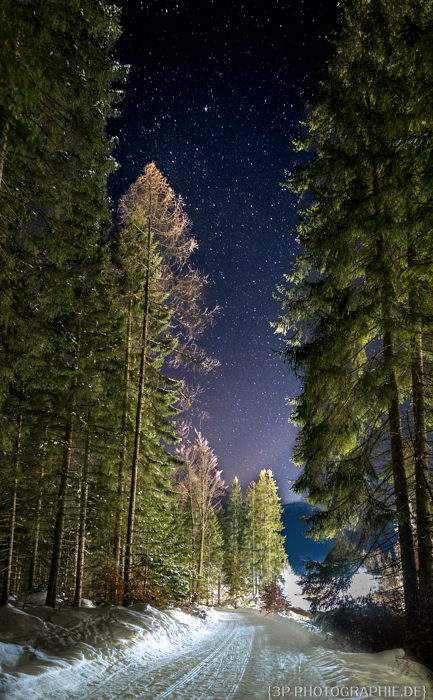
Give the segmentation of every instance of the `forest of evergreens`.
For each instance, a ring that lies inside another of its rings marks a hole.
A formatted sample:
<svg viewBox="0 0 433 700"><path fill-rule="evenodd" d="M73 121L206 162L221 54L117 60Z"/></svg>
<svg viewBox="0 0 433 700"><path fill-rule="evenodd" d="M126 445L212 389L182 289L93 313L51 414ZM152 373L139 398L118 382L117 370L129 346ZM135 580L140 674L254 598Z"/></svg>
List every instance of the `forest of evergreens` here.
<svg viewBox="0 0 433 700"><path fill-rule="evenodd" d="M171 378L171 368L212 372L218 362L201 350L198 339L215 314L205 307L206 278L192 265L191 255L197 246L182 201L152 162L116 203L109 202L106 180L115 169L114 140L107 138L107 120L115 116L127 70L112 58L112 49L121 31L117 6L89 0L2 0L0 12L0 474L1 604L14 595L47 590L47 606L61 598L78 607L83 596L124 606L141 600L156 605L228 597L236 603L248 591L255 596L267 582L277 580L287 561L281 535L280 505L272 473L264 469L243 495L235 479L224 511L220 504L226 492L213 451L201 433L193 433L186 416L196 398L193 383ZM337 537L324 563L308 562L303 583L315 611L344 608L347 621L357 617L343 594L360 565L382 578L381 592L368 604L382 626L396 623L404 641L417 656L432 666L433 606L432 489L430 446L433 417L432 375L433 345L432 171L433 3L429 0L347 0L341 4L340 29L334 38L335 51L308 106L307 136L295 140L295 148L312 152L309 164L288 174L287 187L308 201L298 228L301 252L279 295L284 310L277 329L288 337L283 359L303 382L291 420L300 427L293 460L304 469L292 488L319 508L308 523L315 538Z"/></svg>
<svg viewBox="0 0 433 700"><path fill-rule="evenodd" d="M317 611L345 607L346 629L354 626L355 612L350 602L342 603L338 593L344 593L355 570L362 564L382 577L383 591L369 607L380 623L376 627L369 622L371 637L385 627L385 609L394 640L397 620L401 622L397 636L432 666L433 609L432 482L431 468L433 311L432 156L433 4L427 1L349 0L341 4L340 29L335 38L335 52L322 73L320 86L308 105L307 136L295 141L296 148L310 150L313 155L308 165L288 174L287 186L308 202L297 228L302 251L280 294L283 310L279 329L288 335L283 358L303 382L291 420L300 426L293 460L304 468L293 487L296 493L307 493L310 503L320 507L310 520L311 535L338 539L323 563L309 562L303 584Z"/></svg>
<svg viewBox="0 0 433 700"><path fill-rule="evenodd" d="M0 219L1 279L0 356L0 412L1 472L0 519L2 604L33 592L47 591L46 604L53 607L60 601L79 607L83 597L110 604L146 602L156 605L236 597L280 576L285 563L279 500L272 474L267 470L249 487L244 507L237 481L232 488L226 517L220 504L226 490L213 452L200 432L193 437L187 416L197 394L193 384L170 378L171 369L187 368L209 373L219 363L201 350L196 340L214 315L204 305L206 279L189 260L196 246L182 202L152 162L113 208L107 196L107 177L117 167L112 155L115 143L106 136L108 118L115 117L126 70L110 54L121 30L116 6L93 1L21 0L1 3Z"/></svg>

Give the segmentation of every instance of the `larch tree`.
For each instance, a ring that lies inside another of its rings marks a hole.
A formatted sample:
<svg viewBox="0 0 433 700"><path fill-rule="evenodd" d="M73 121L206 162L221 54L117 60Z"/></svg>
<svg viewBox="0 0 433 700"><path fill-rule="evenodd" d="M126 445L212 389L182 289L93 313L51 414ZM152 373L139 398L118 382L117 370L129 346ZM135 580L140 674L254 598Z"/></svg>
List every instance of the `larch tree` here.
<svg viewBox="0 0 433 700"><path fill-rule="evenodd" d="M217 529L219 527L215 517L215 511L218 507L225 490L224 482L221 477L221 471L217 470L217 458L207 441L197 430L195 442L182 445L177 451L178 456L186 464L177 470L175 477L180 499L189 522L189 526L194 577L192 589L193 597L199 598L203 597L203 589L206 581L205 570L208 558L205 554L209 544L208 537L212 530L212 526Z"/></svg>
<svg viewBox="0 0 433 700"><path fill-rule="evenodd" d="M176 388L179 384L168 379L161 372L161 360L175 364L189 362L207 371L217 364L197 348L195 338L212 316L203 308L202 299L206 280L188 262L197 244L190 232L190 226L181 197L176 196L154 163L150 163L120 201L121 224L119 234L119 254L121 270L124 276L126 325L123 430L130 400L135 402L135 424L125 552L125 605L129 604L129 583L134 533L135 505L142 439L144 409L149 406L146 415L148 421L160 415L158 428L150 426L145 435L153 440L158 451L160 438L168 442L177 440L171 421L161 421L164 415L163 405L171 391L172 404L177 402ZM133 317L141 317L139 324L141 335L137 340L137 358L139 366L136 397L131 394L130 370ZM118 561L121 504L127 451L125 434L118 476L119 501L116 531L115 556ZM177 412L172 407L166 416Z"/></svg>

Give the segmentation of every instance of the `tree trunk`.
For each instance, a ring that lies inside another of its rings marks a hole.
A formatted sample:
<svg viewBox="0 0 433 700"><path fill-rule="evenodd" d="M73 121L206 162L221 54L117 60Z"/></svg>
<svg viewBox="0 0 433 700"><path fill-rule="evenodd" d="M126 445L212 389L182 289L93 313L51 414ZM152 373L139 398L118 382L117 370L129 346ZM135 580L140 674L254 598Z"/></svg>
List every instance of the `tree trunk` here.
<svg viewBox="0 0 433 700"><path fill-rule="evenodd" d="M145 567L144 578L144 596L145 598L147 593L148 573L148 567L149 553L149 549L150 535L148 530L147 536L146 557Z"/></svg>
<svg viewBox="0 0 433 700"><path fill-rule="evenodd" d="M88 415L83 468L80 498L80 517L79 530L78 553L76 570L75 593L73 607L79 608L81 603L85 554L86 531L87 517L88 489L88 480L90 456L90 439L89 422L90 418Z"/></svg>
<svg viewBox="0 0 433 700"><path fill-rule="evenodd" d="M252 536L252 571L253 591L253 595L257 594L256 593L255 576L255 530L253 525Z"/></svg>
<svg viewBox="0 0 433 700"><path fill-rule="evenodd" d="M198 566L197 589L199 591L203 574L204 554L204 548L207 525L207 498L204 472L200 470L201 490L201 503L199 504L200 524L200 540L199 559Z"/></svg>
<svg viewBox="0 0 433 700"><path fill-rule="evenodd" d="M195 527L194 508L192 488L191 471L190 465L188 467L189 489L190 503L191 525L191 546L192 570L196 570L195 569L196 562L195 557L196 550L195 545Z"/></svg>
<svg viewBox="0 0 433 700"><path fill-rule="evenodd" d="M397 514L398 534L400 546L406 617L411 618L416 614L418 606L418 593L416 563L411 520L408 490L404 460L404 450L399 401L397 375L392 367L388 382L392 397L388 408L392 469L393 473L395 505ZM385 359L392 362L394 355L394 345L393 332L390 328L391 316L389 305L390 294L389 283L390 272L388 268L390 264L386 254L384 238L380 235L377 241L377 256L383 265L384 275L379 282L380 286L382 314L382 321L384 329L383 338L383 353ZM376 168L373 174L373 191L375 216L380 217L381 213L377 203L380 191L379 176Z"/></svg>
<svg viewBox="0 0 433 700"><path fill-rule="evenodd" d="M432 578L433 572L432 528L430 504L431 496L429 485L427 430L426 426L424 378L421 328L414 336L414 346L415 354L412 369L415 464L416 500L417 535L419 566L420 602L423 606L433 602L433 582Z"/></svg>
<svg viewBox="0 0 433 700"><path fill-rule="evenodd" d="M413 337L412 388L412 401L413 411L416 500L417 534L419 569L420 603L423 608L433 604L433 559L431 505L432 494L429 484L428 461L428 449L426 419L425 380L423 361L423 341L421 324L418 320L418 297L416 289L411 288L409 292L409 304L412 316L416 320L418 327ZM418 252L415 244L411 242L408 248L408 260L410 265L418 259Z"/></svg>
<svg viewBox="0 0 433 700"><path fill-rule="evenodd" d="M9 599L14 548L16 520L17 490L18 490L18 476L20 460L20 449L22 426L22 415L21 410L17 420L17 433L16 450L14 468L14 479L10 507L9 527L8 531L6 563L4 571L2 593L0 605L6 605ZM23 387L21 387L20 394L20 404L21 404L23 392Z"/></svg>
<svg viewBox="0 0 433 700"><path fill-rule="evenodd" d="M119 573L119 577L123 577L125 565L125 547L121 545L120 550L120 556Z"/></svg>
<svg viewBox="0 0 433 700"><path fill-rule="evenodd" d="M72 584L70 590L75 592L79 554L80 532L79 533L80 525L79 527L80 520L79 516L78 524L78 528L75 535L74 556L73 561L72 572ZM82 477L82 475L80 475L78 487L78 499L80 505L81 503Z"/></svg>
<svg viewBox="0 0 433 700"><path fill-rule="evenodd" d="M130 378L130 354L132 323L132 296L130 295L129 299L128 310L127 331L125 353L125 389L124 408L122 418L122 425L123 441L121 458L119 463L118 476L117 501L117 507L115 519L114 534L114 549L113 553L118 574L120 566L121 538L123 514L123 498L127 452L127 435L128 413L129 380Z"/></svg>
<svg viewBox="0 0 433 700"><path fill-rule="evenodd" d="M199 559L198 572L199 579L202 575L203 568L204 550L205 533L206 527L204 520L201 524L200 543ZM198 584L199 586L199 581Z"/></svg>
<svg viewBox="0 0 433 700"><path fill-rule="evenodd" d="M65 435L65 443L62 460L62 469L58 497L57 513L56 518L53 549L46 601L46 606L54 608L56 603L58 580L58 576L60 567L64 528L67 485L70 467L71 450L73 429L73 418L71 412L67 420Z"/></svg>
<svg viewBox="0 0 433 700"><path fill-rule="evenodd" d="M135 436L131 480L129 510L128 517L124 573L124 581L125 587L124 591L123 604L125 607L129 605L131 600L130 580L132 551L134 527L136 496L138 473L138 467L140 450L142 415L146 369L146 358L148 327L149 305L150 250L151 242L151 234L150 217L148 223L147 261L146 268L145 293L143 320L141 361L140 366L139 389L137 403Z"/></svg>
<svg viewBox="0 0 433 700"><path fill-rule="evenodd" d="M44 474L43 469L41 470L37 503L36 510L36 515L34 539L29 574L28 589L29 593L34 586L35 578L37 557L38 551L40 527L40 519L42 503L42 493Z"/></svg>
<svg viewBox="0 0 433 700"><path fill-rule="evenodd" d="M255 483L252 488L253 488L252 497L252 568L253 590L253 595L256 595L257 591L256 572L256 559L255 555L256 551L255 536L255 524L256 520L255 511Z"/></svg>
<svg viewBox="0 0 433 700"><path fill-rule="evenodd" d="M5 123L3 130L3 134L2 143L0 147L0 189L1 191L3 176L4 166L6 158L7 144L9 128L9 123Z"/></svg>
<svg viewBox="0 0 433 700"><path fill-rule="evenodd" d="M15 549L14 555L15 561L14 574L13 589L16 595L18 596L20 592L21 567L20 561L19 558L18 553Z"/></svg>
<svg viewBox="0 0 433 700"><path fill-rule="evenodd" d="M415 555L410 512L408 489L404 461L404 452L396 373L393 368L388 383L393 395L389 407L389 418L392 468L393 472L395 501L398 523L398 534L401 553L402 570L406 615L411 618L416 614L418 605L417 577ZM388 359L392 359L394 352L393 341L391 331L385 331L384 336L384 356Z"/></svg>

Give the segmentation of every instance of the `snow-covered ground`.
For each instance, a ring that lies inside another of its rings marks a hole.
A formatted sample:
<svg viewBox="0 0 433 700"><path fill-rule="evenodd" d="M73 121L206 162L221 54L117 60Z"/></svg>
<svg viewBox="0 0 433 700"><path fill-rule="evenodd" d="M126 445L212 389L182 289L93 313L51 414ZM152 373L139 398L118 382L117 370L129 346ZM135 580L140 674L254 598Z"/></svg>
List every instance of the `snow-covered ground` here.
<svg viewBox="0 0 433 700"><path fill-rule="evenodd" d="M178 610L158 611L143 603L126 608L118 607L87 607L54 610L43 605L31 605L43 598L44 594L36 594L27 599L24 611L10 605L0 608L0 697L10 697L15 686L23 690L16 697L29 698L25 691L25 681L35 676L58 676L59 672L74 669L85 675L90 674L102 675L113 663L127 666L133 661L141 663L175 653L190 647L211 633L219 617L215 611L199 606L189 615Z"/></svg>
<svg viewBox="0 0 433 700"><path fill-rule="evenodd" d="M276 697L345 697L415 697L432 700L427 671L417 664L406 662L400 649L374 654L354 654L336 650L331 639L285 616L275 615L263 616L257 610L217 611L198 605L191 616L178 610L159 611L142 604L128 608L106 607L57 610L30 603L41 602L38 598L27 600L24 611L11 606L0 608L0 699L6 700L131 700L141 698L149 700L246 700ZM347 687L358 689L347 694ZM300 596L293 601L299 607Z"/></svg>

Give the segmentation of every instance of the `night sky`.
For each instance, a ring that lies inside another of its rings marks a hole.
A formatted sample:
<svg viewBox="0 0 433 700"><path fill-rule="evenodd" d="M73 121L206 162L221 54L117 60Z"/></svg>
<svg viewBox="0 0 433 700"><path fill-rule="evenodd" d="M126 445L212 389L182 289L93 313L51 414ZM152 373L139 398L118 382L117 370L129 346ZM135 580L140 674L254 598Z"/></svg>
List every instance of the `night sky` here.
<svg viewBox="0 0 433 700"><path fill-rule="evenodd" d="M297 255L295 224L299 217L297 199L279 184L295 162L307 162L307 155L293 153L290 136L301 133L300 119L306 118L301 93L310 94L319 71L332 50L326 37L337 24L335 0L314 4L305 0L268 2L265 10L259 2L176 2L116 0L122 8L123 35L114 52L118 60L132 65L121 117L110 125L111 133L120 137L115 156L121 167L109 182L113 204L149 162L154 161L173 189L183 197L200 248L192 261L210 280L206 302L211 309L216 303L222 308L213 327L201 337L200 343L222 363L212 376L188 379L202 385L201 406L211 416L199 426L217 455L227 484L237 475L244 487L264 468L273 470L283 503L300 499L289 491L288 479L299 473L290 460L296 429L288 423L289 410L285 398L299 393L299 386L282 361L271 352L284 346L268 322L277 319L281 308L271 296Z"/></svg>

